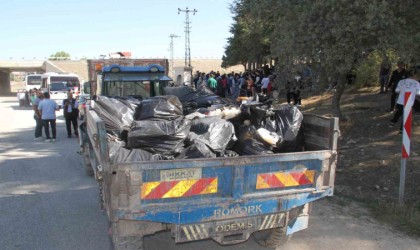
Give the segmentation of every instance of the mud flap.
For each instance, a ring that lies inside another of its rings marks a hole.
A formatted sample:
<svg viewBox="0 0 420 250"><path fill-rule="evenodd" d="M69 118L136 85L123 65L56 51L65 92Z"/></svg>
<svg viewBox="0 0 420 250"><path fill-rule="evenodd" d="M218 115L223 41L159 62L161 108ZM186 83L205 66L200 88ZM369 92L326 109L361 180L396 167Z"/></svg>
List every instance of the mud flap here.
<svg viewBox="0 0 420 250"><path fill-rule="evenodd" d="M286 232L286 235L290 235L296 232L307 228L308 226L309 215L303 215L293 220L289 221Z"/></svg>

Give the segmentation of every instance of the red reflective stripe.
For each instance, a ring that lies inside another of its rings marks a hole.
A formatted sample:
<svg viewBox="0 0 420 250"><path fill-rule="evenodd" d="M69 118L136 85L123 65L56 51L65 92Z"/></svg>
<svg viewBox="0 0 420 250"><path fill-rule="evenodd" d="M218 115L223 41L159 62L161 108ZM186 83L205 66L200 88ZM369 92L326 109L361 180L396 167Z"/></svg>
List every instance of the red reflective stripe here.
<svg viewBox="0 0 420 250"><path fill-rule="evenodd" d="M171 181L167 182L162 182L145 197L142 199L157 199L161 198L179 182L180 181Z"/></svg>
<svg viewBox="0 0 420 250"><path fill-rule="evenodd" d="M311 182L306 176L303 172L293 172L289 173L299 184L300 185L312 184Z"/></svg>
<svg viewBox="0 0 420 250"><path fill-rule="evenodd" d="M183 194L183 197L186 197L196 195L201 193L215 178L204 178L206 179L201 179L199 180L191 186L189 190Z"/></svg>
<svg viewBox="0 0 420 250"><path fill-rule="evenodd" d="M404 146L402 148L402 158L409 158L409 156Z"/></svg>
<svg viewBox="0 0 420 250"><path fill-rule="evenodd" d="M280 181L275 175L276 174L260 174L260 177L271 187L284 187L285 185L281 182Z"/></svg>

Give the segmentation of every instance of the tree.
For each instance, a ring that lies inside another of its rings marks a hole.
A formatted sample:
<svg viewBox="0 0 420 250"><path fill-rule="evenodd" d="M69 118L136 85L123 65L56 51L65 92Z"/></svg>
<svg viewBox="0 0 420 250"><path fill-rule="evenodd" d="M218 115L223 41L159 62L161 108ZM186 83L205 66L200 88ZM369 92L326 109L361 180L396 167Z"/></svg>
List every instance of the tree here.
<svg viewBox="0 0 420 250"><path fill-rule="evenodd" d="M288 81L298 71L301 64L311 62L312 67L325 83L328 78L338 83L332 104L332 111L335 116L342 117L340 106L340 99L346 87L346 75L355 69L368 58L370 53L377 51L383 54L387 51L392 50L403 59L410 59L411 62L419 60L420 38L420 30L413 18L417 15L415 11L420 7L420 1L410 0L373 0L369 1L361 0L348 1L344 0L264 0L258 1L258 8L253 8L257 1L246 0L238 1L240 7L248 11L246 23L253 23L259 21L266 24L271 22L272 26L269 31L271 57L278 58L277 70L280 76L280 81ZM253 46L245 41L241 43L251 46L242 52L252 54ZM252 37L259 34L253 30L249 30L253 32L245 37ZM235 34L232 40L236 39Z"/></svg>
<svg viewBox="0 0 420 250"><path fill-rule="evenodd" d="M64 51L59 51L54 54L50 55L49 60L70 60L70 54Z"/></svg>
<svg viewBox="0 0 420 250"><path fill-rule="evenodd" d="M234 15L234 23L229 31L234 35L228 39L228 44L225 49L225 54L222 65L224 67L240 64L246 66L248 63L248 69L250 65L261 65L270 53L270 42L269 35L272 33L268 32L269 28L265 20L261 19L256 16L252 16L253 12L253 9L258 8L254 0L236 0L231 6L231 11Z"/></svg>

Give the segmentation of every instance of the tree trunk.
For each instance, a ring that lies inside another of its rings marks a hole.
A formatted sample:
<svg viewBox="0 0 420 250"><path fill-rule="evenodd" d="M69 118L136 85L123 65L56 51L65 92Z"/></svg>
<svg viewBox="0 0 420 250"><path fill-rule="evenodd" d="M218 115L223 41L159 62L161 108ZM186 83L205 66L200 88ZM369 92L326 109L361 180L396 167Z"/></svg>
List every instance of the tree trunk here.
<svg viewBox="0 0 420 250"><path fill-rule="evenodd" d="M346 86L346 82L345 75L341 74L340 75L338 79L338 83L336 87L336 92L334 92L334 95L332 99L332 112L334 117L338 117L341 120L346 120L342 115L341 109L340 106L340 101L343 94L345 90Z"/></svg>
<svg viewBox="0 0 420 250"><path fill-rule="evenodd" d="M245 72L246 70L247 63L241 63L244 68Z"/></svg>

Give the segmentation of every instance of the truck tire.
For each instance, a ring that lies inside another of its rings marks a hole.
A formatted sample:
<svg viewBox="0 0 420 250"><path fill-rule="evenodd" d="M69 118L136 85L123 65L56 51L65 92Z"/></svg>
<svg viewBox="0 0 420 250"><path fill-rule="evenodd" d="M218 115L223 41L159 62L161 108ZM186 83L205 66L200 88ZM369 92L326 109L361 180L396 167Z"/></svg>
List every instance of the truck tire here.
<svg viewBox="0 0 420 250"><path fill-rule="evenodd" d="M116 229L116 223L114 222L115 223L111 223L110 234L112 242L113 248L115 250L143 250L143 237L139 236L133 236L123 237L119 236L119 235Z"/></svg>
<svg viewBox="0 0 420 250"><path fill-rule="evenodd" d="M269 248L276 249L278 250L292 238L292 234L290 235L286 235L285 229L281 228L275 228L273 229L272 229L261 231L256 232L253 234L254 238L258 244L264 247Z"/></svg>
<svg viewBox="0 0 420 250"><path fill-rule="evenodd" d="M90 176L94 176L94 171L92 167L92 165L90 159L90 148L88 143L87 142L84 146L83 154L83 158L86 171L87 175Z"/></svg>

